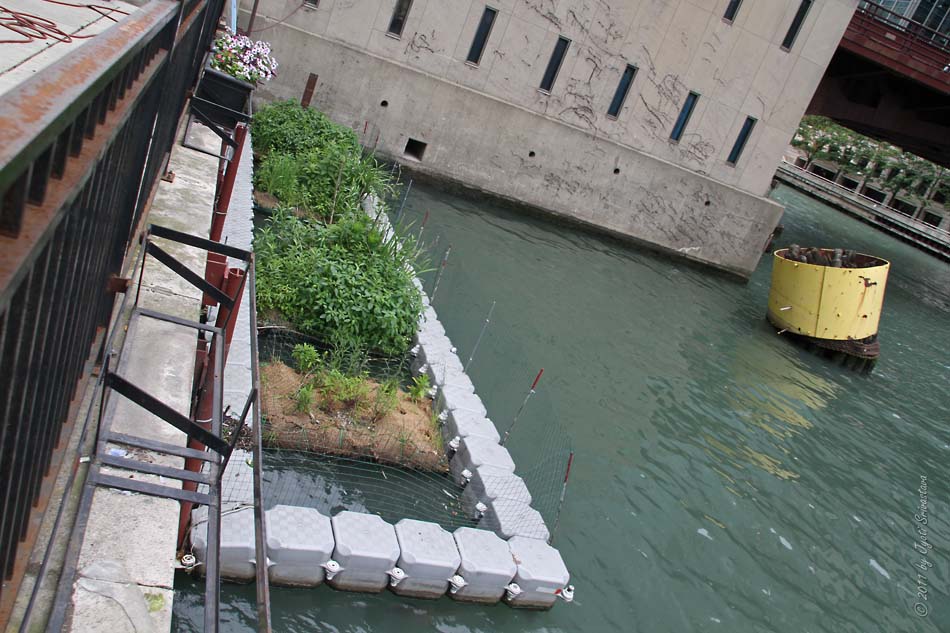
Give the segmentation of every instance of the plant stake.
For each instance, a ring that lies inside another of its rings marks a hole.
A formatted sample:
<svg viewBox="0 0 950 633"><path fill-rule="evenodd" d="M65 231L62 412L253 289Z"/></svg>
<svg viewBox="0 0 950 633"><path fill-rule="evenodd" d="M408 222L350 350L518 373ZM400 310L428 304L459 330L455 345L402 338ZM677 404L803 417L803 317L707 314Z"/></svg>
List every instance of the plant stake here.
<svg viewBox="0 0 950 633"><path fill-rule="evenodd" d="M506 432L500 443L503 446L506 442L511 432L522 413L531 396L535 393L535 389L545 369L541 368L530 388L530 389L516 415L511 425Z"/></svg>
<svg viewBox="0 0 950 633"><path fill-rule="evenodd" d="M434 302L435 296L438 289L441 278L446 266L452 248L451 243L446 250L443 257L435 279L433 288L430 299L430 303Z"/></svg>
<svg viewBox="0 0 950 633"><path fill-rule="evenodd" d="M496 303L497 302L493 301L490 309L479 334L470 356L465 365L463 370L467 373L469 367L471 363L488 326Z"/></svg>
<svg viewBox="0 0 950 633"><path fill-rule="evenodd" d="M421 244L422 236L424 229L429 218L429 211L427 210L425 214L422 222L420 228L419 233L416 239L416 244Z"/></svg>
<svg viewBox="0 0 950 633"><path fill-rule="evenodd" d="M561 512L565 498L568 481L575 452L571 451L568 460L566 470L559 501L554 525L549 542L549 544L552 544L557 531Z"/></svg>
<svg viewBox="0 0 950 633"><path fill-rule="evenodd" d="M403 199L401 203L394 222L394 226L399 224L403 214L405 204L411 189L413 181L410 179L405 192Z"/></svg>

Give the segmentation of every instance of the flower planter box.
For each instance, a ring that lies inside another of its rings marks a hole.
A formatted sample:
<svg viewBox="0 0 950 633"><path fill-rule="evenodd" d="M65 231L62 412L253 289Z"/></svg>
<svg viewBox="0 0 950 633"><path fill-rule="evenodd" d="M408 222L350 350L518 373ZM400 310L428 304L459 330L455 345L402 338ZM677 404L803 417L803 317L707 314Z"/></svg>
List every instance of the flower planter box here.
<svg viewBox="0 0 950 633"><path fill-rule="evenodd" d="M207 66L197 87L195 97L198 101L197 106L201 113L220 126L227 128L234 128L238 123L249 119L249 106L251 93L255 89L255 85L232 76Z"/></svg>

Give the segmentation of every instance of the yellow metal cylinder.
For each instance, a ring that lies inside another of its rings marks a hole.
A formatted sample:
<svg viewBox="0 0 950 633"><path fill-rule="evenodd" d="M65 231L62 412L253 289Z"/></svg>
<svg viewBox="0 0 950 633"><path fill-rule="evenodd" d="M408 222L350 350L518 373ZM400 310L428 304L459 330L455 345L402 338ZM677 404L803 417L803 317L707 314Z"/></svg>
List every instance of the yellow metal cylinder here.
<svg viewBox="0 0 950 633"><path fill-rule="evenodd" d="M768 308L768 319L778 328L813 338L833 340L864 339L877 333L890 263L883 259L861 255L871 265L861 268L838 268L793 261L784 257L787 249L774 251L771 286ZM827 255L832 252L828 249L822 249Z"/></svg>

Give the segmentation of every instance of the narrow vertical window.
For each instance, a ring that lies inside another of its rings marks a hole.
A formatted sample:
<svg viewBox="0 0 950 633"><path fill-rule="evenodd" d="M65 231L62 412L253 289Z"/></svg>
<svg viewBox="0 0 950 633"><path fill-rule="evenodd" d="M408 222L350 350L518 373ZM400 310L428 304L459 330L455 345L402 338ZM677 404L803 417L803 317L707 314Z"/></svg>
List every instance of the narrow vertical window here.
<svg viewBox="0 0 950 633"><path fill-rule="evenodd" d="M723 17L726 20L730 22L734 21L735 17L742 2L742 0L730 0Z"/></svg>
<svg viewBox="0 0 950 633"><path fill-rule="evenodd" d="M567 50L570 43L569 39L563 37L559 37L544 74L540 87L541 91L549 92L552 88Z"/></svg>
<svg viewBox="0 0 950 633"><path fill-rule="evenodd" d="M388 29L389 33L397 36L401 36L409 12L412 4L412 0L397 0L391 20Z"/></svg>
<svg viewBox="0 0 950 633"><path fill-rule="evenodd" d="M617 117L624 103L637 70L636 66L627 65L619 83L608 111L608 116L615 118Z"/></svg>
<svg viewBox="0 0 950 633"><path fill-rule="evenodd" d="M497 10L486 6L479 24L467 58L467 62L478 65L494 23L497 14Z"/></svg>
<svg viewBox="0 0 950 633"><path fill-rule="evenodd" d="M782 48L787 51L791 49L814 0L802 0L787 33L782 43Z"/></svg>
<svg viewBox="0 0 950 633"><path fill-rule="evenodd" d="M700 94L691 91L687 96L681 111L673 128L670 139L674 141L679 141L692 113Z"/></svg>
<svg viewBox="0 0 950 633"><path fill-rule="evenodd" d="M731 150L727 159L728 163L734 166L742 153L746 144L757 121L754 117L747 117Z"/></svg>

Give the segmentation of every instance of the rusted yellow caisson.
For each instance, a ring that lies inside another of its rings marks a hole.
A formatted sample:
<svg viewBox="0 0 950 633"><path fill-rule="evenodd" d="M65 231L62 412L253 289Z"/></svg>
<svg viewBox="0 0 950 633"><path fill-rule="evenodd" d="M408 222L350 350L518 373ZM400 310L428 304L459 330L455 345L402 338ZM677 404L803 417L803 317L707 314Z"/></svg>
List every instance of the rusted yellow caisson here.
<svg viewBox="0 0 950 633"><path fill-rule="evenodd" d="M804 249L793 246L775 251L767 316L770 322L783 333L794 333L821 348L866 361L861 367L869 369L880 353L877 335L890 264L886 260L858 253L844 252L839 249Z"/></svg>

